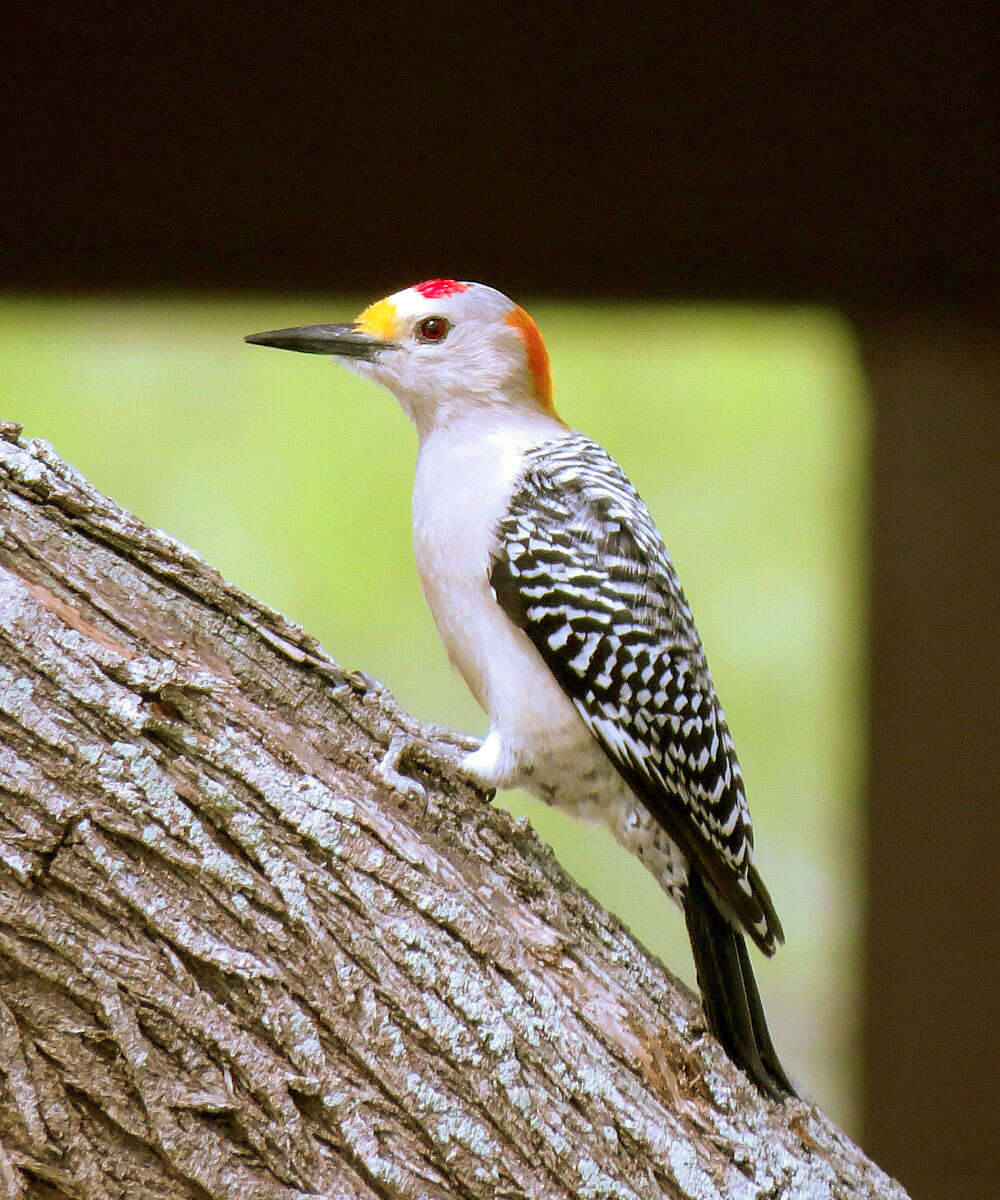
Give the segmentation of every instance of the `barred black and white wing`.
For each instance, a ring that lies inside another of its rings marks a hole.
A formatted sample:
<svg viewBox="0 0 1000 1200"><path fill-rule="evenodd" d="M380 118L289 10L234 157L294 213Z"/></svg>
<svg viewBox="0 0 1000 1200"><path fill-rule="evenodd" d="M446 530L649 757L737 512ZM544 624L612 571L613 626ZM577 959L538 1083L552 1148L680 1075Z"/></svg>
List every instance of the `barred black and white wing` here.
<svg viewBox="0 0 1000 1200"><path fill-rule="evenodd" d="M649 513L619 466L595 443L579 434L543 444L528 454L508 510L500 522L490 579L499 604L532 642L622 777L700 872L720 908L743 927L765 953L772 954L783 938L780 923L753 862L753 836L742 776L725 718L716 696L694 621L664 543Z"/></svg>

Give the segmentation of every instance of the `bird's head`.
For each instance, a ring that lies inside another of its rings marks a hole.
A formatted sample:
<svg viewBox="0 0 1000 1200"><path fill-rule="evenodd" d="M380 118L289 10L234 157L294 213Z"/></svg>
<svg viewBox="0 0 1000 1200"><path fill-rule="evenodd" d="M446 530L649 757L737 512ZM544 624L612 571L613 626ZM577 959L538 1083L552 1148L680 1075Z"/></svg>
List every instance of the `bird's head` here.
<svg viewBox="0 0 1000 1200"><path fill-rule="evenodd" d="M496 407L509 406L554 416L548 354L535 322L525 311L499 291L481 284L435 278L405 289L369 305L353 323L305 326L248 335L246 342L305 352L338 356L349 367L390 389L419 427L430 428L473 406Z"/></svg>

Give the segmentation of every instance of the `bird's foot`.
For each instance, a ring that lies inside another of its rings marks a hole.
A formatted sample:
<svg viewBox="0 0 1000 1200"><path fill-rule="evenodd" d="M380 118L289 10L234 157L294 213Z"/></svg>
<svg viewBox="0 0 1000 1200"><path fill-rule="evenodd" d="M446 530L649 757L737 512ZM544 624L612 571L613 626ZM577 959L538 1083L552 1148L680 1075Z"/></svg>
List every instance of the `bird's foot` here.
<svg viewBox="0 0 1000 1200"><path fill-rule="evenodd" d="M408 765L428 769L435 773L453 776L457 774L465 781L479 784L463 767L467 755L461 752L478 749L481 744L478 739L448 732L444 735L452 745L435 742L404 732L398 732L393 737L377 768L378 775L388 786L404 795L415 797L426 797L426 788L406 770Z"/></svg>

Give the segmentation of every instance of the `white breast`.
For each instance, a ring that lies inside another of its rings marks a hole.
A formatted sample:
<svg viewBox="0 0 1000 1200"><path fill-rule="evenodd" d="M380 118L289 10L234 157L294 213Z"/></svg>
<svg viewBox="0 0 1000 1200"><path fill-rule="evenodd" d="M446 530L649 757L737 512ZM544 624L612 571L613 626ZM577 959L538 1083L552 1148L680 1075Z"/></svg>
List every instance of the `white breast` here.
<svg viewBox="0 0 1000 1200"><path fill-rule="evenodd" d="M527 449L568 431L544 416L512 422L510 415L476 411L428 433L421 441L413 498L413 525L415 557L424 595L451 660L511 751L528 763L536 757L539 738L546 743L575 741L589 734L527 637L510 622L496 601L489 584L490 556L496 545L496 526L507 507Z"/></svg>

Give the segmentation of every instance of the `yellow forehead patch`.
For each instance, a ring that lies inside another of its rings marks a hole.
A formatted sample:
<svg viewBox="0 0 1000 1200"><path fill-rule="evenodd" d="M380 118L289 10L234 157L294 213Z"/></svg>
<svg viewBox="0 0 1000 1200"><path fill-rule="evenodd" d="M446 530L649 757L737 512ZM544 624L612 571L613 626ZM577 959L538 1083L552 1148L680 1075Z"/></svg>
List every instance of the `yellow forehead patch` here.
<svg viewBox="0 0 1000 1200"><path fill-rule="evenodd" d="M528 359L528 366L535 383L536 398L541 406L554 413L553 402L553 391L549 356L540 332L533 318L521 306L515 306L505 317L506 323L516 328L524 340Z"/></svg>
<svg viewBox="0 0 1000 1200"><path fill-rule="evenodd" d="M359 316L356 323L362 331L377 339L385 341L392 341L396 338L398 327L396 311L396 306L387 299L382 299L368 306Z"/></svg>

